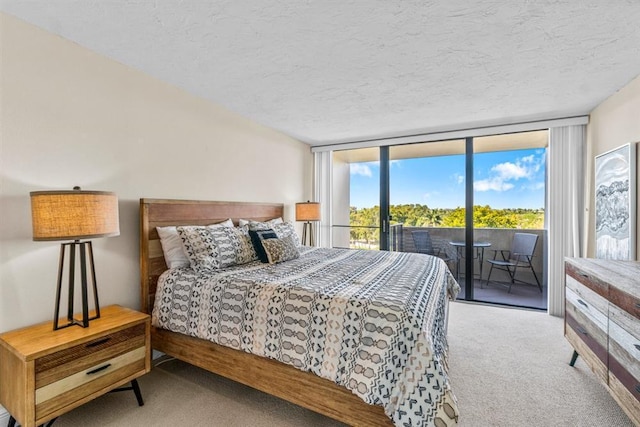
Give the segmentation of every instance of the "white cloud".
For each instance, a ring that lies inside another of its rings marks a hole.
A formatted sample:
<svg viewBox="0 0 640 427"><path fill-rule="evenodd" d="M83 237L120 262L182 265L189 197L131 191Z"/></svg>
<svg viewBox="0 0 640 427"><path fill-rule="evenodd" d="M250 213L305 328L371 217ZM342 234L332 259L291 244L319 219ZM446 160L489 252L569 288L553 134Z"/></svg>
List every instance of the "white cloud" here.
<svg viewBox="0 0 640 427"><path fill-rule="evenodd" d="M527 156L520 159L523 163L533 163L535 159L534 154Z"/></svg>
<svg viewBox="0 0 640 427"><path fill-rule="evenodd" d="M523 187L523 189L533 191L543 189L545 188L545 182L541 181L539 182L535 182L530 185Z"/></svg>
<svg viewBox="0 0 640 427"><path fill-rule="evenodd" d="M522 179L533 180L536 178L536 173L539 172L544 162L544 155L537 158L534 154L517 159L515 162L507 162L496 164L490 169L489 178L473 182L475 191L507 191L515 188L514 182ZM527 188L544 188L544 182L535 182Z"/></svg>
<svg viewBox="0 0 640 427"><path fill-rule="evenodd" d="M480 191L480 192L493 190L494 191L506 191L514 188L514 184L506 182L500 177L494 177L492 178L476 181L475 180L473 185L475 191Z"/></svg>
<svg viewBox="0 0 640 427"><path fill-rule="evenodd" d="M464 175L456 173L452 177L454 181L458 184L463 184L465 180L465 179Z"/></svg>
<svg viewBox="0 0 640 427"><path fill-rule="evenodd" d="M506 162L498 164L492 167L491 170L493 172L501 179L506 180L515 180L527 177L530 175L531 171L520 163L518 160L517 163Z"/></svg>
<svg viewBox="0 0 640 427"><path fill-rule="evenodd" d="M351 163L350 166L350 174L353 175L359 175L367 177L372 177L372 173L371 169L368 165L361 163Z"/></svg>

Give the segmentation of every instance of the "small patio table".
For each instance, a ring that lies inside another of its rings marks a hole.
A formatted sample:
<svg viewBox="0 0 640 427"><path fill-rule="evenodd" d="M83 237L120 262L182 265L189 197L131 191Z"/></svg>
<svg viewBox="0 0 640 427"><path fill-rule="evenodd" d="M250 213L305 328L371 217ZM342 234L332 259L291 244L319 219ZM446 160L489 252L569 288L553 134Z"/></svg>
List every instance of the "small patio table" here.
<svg viewBox="0 0 640 427"><path fill-rule="evenodd" d="M484 256L484 250L492 245L490 242L481 241L473 242L473 244L475 250L475 254L473 259L478 259L479 263L479 279L482 280L482 275ZM456 274L458 281L460 277L460 259L464 257L464 249L467 244L463 241L452 241L448 243L456 248L457 257Z"/></svg>

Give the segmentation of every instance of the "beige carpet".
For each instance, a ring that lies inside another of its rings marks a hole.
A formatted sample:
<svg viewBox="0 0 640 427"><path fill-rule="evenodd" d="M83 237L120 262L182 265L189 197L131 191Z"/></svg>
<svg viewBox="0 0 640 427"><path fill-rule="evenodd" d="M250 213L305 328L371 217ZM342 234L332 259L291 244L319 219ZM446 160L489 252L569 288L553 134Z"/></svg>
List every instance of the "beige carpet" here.
<svg viewBox="0 0 640 427"><path fill-rule="evenodd" d="M451 382L458 399L461 427L492 426L633 426L629 420L604 388L580 359L573 369L568 364L572 350L563 336L563 320L537 312L454 302L451 306L449 333ZM139 380L146 404L139 408L131 392L114 393L103 396L59 418L53 426L239 426L337 426L341 424L291 404L177 361L170 361L162 364Z"/></svg>

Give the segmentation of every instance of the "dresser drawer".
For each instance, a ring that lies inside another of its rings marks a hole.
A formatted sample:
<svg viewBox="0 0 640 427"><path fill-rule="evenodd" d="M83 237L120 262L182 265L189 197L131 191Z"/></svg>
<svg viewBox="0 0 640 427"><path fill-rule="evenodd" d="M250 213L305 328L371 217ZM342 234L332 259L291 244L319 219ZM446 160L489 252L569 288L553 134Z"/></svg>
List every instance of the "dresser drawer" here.
<svg viewBox="0 0 640 427"><path fill-rule="evenodd" d="M566 294L565 335L570 342L594 372L603 382L607 383L608 379L607 365L608 361L608 340L607 329L608 325L607 312L608 302L589 289L580 286L577 293L567 285ZM605 307L603 313L600 307Z"/></svg>
<svg viewBox="0 0 640 427"><path fill-rule="evenodd" d="M568 282L569 277L598 294L604 297L608 297L608 290L609 286L607 282L603 281L599 278L589 274L584 270L570 263L565 264L566 279Z"/></svg>
<svg viewBox="0 0 640 427"><path fill-rule="evenodd" d="M632 374L636 378L640 378L640 320L634 317L614 304L610 304L609 311L609 346L610 358L614 358Z"/></svg>
<svg viewBox="0 0 640 427"><path fill-rule="evenodd" d="M82 344L36 359L35 364L35 399L36 419L40 419L55 411L71 404L82 397L90 395L127 378L134 374L145 370L146 355L145 324L139 324L125 329L111 333Z"/></svg>
<svg viewBox="0 0 640 427"><path fill-rule="evenodd" d="M640 415L640 320L628 312L611 303L609 309L610 320L609 325L609 379L610 385L624 402L623 406L635 408L636 413Z"/></svg>
<svg viewBox="0 0 640 427"><path fill-rule="evenodd" d="M609 299L611 303L625 311L632 317L640 321L640 297L631 295L621 290L611 286L609 294ZM640 277L639 282L640 284Z"/></svg>
<svg viewBox="0 0 640 427"><path fill-rule="evenodd" d="M609 385L613 396L636 425L640 425L640 378L632 376L617 360L610 360Z"/></svg>
<svg viewBox="0 0 640 427"><path fill-rule="evenodd" d="M592 289L586 286L581 282L570 276L566 276L566 283L567 295L571 293L571 298L570 303L586 313L591 313L590 316L595 318L606 330L607 318L607 314L609 303L607 299Z"/></svg>

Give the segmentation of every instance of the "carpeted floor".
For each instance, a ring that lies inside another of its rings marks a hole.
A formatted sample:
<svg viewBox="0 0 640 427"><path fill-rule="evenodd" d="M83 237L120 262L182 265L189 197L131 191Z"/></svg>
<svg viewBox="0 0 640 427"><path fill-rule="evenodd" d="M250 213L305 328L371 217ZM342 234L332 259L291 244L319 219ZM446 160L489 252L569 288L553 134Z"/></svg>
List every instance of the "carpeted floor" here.
<svg viewBox="0 0 640 427"><path fill-rule="evenodd" d="M580 358L574 369L568 365L572 349L563 336L563 320L538 312L455 302L451 306L449 333L451 383L458 400L461 427L490 426L634 426ZM55 427L80 426L258 426L341 426L340 423L178 361L168 361L153 369L151 373L139 379L146 406L138 407L132 393L127 392L108 394L65 414L56 421Z"/></svg>

